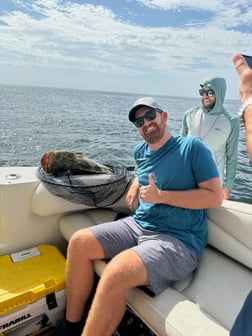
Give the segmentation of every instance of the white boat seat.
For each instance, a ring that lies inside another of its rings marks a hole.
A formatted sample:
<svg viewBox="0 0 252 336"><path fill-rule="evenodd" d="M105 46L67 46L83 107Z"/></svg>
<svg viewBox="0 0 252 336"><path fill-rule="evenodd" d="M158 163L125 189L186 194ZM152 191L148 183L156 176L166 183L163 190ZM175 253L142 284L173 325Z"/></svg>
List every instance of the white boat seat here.
<svg viewBox="0 0 252 336"><path fill-rule="evenodd" d="M199 267L193 276L181 282L176 283L155 297L151 297L142 290L136 288L128 291L127 303L152 329L158 336L227 336L232 325L244 301L247 294L252 289L252 281L251 260L246 255L252 253L251 242L246 235L251 234L252 216L251 206L244 204L243 208L236 208L235 202L228 201L224 203L225 211L224 218L220 218L219 209L212 209L208 210L209 236L209 244L203 254ZM60 220L60 229L64 238L68 241L74 232L82 228L113 220L117 213L110 209L91 209L84 212L64 215ZM106 263L102 261L95 261L96 274L101 275ZM236 212L239 211L239 220ZM244 230L243 235L239 230Z"/></svg>
<svg viewBox="0 0 252 336"><path fill-rule="evenodd" d="M84 204L80 204L71 202L63 198L53 195L45 186L41 181L34 191L32 197L32 210L34 214L41 216L48 216L58 214L66 213L74 211L87 210L93 208ZM127 207L125 200L125 195L124 195L114 203L110 206L107 207L119 212L126 211Z"/></svg>
<svg viewBox="0 0 252 336"><path fill-rule="evenodd" d="M208 243L224 253L252 269L252 208L251 204L225 200L221 208L212 208L207 211L209 232L208 237Z"/></svg>

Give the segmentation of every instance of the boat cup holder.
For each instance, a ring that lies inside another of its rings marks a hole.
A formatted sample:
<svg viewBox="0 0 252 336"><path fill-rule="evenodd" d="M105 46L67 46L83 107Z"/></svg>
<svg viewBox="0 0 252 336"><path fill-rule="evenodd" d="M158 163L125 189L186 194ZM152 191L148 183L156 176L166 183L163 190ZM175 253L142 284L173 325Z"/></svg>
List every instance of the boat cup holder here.
<svg viewBox="0 0 252 336"><path fill-rule="evenodd" d="M16 180L22 177L20 176L22 175L15 173L10 173L6 175L5 178L10 181Z"/></svg>

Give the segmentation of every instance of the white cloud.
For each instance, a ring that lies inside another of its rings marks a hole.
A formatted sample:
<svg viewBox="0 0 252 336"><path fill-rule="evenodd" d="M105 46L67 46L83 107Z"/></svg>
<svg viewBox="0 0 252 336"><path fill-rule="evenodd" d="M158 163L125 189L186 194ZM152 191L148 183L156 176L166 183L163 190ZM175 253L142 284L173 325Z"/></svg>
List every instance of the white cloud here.
<svg viewBox="0 0 252 336"><path fill-rule="evenodd" d="M232 3L230 0L212 0L208 1L188 0L168 0L170 1L164 0L136 0L140 3L147 7L153 8L157 8L165 10L181 10L185 9L200 10L207 11L218 14L222 15L231 8L235 7L240 8L250 8L252 3L251 1L242 0L238 0ZM224 13L222 12L223 8L225 11Z"/></svg>
<svg viewBox="0 0 252 336"><path fill-rule="evenodd" d="M125 76L125 84L135 79L163 77L172 78L186 88L185 77L197 83L210 72L228 77L235 78L235 71L230 76L231 62L231 56L236 52L248 53L248 41L251 41L251 34L235 31L234 27L252 22L251 11L247 10L251 2L238 1L234 4L226 1L211 1L205 2L191 1L139 0L143 5L164 10L175 9L180 10L186 7L196 10L206 10L212 13L208 20L192 22L188 19L188 23L182 27L165 27L155 28L129 24L125 22L109 9L102 6L87 5L54 0L19 0L17 10L3 14L0 18L2 23L0 35L0 65L27 67L42 68L50 72L54 69L72 69L79 70L79 76L88 75L94 72L96 76L99 72L110 76L111 84ZM152 88L150 83L143 83L147 90L160 90L156 86ZM242 7L246 14L240 15ZM74 84L65 82L65 86ZM130 87L121 88L129 91Z"/></svg>

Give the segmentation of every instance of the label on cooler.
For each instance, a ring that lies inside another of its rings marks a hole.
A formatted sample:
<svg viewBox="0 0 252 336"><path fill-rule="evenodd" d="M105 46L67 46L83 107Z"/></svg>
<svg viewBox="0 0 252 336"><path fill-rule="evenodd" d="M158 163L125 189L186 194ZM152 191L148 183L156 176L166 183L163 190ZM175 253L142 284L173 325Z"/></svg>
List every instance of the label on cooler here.
<svg viewBox="0 0 252 336"><path fill-rule="evenodd" d="M17 262L32 258L36 256L42 255L41 254L41 253L37 247L35 247L25 250L19 252L13 253L10 255L12 260L14 263Z"/></svg>

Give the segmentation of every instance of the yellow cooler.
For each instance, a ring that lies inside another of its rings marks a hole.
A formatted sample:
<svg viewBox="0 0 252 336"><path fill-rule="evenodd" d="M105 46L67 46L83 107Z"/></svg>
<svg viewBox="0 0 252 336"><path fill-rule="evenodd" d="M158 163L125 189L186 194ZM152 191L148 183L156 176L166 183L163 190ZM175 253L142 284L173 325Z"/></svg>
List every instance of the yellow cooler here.
<svg viewBox="0 0 252 336"><path fill-rule="evenodd" d="M65 305L65 267L66 261L64 257L57 247L50 245L39 245L39 246L0 257L0 336L18 336L53 335L53 331L58 321L62 319L64 315Z"/></svg>

